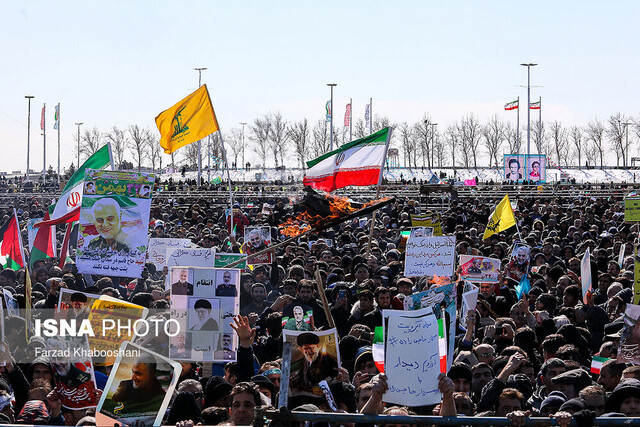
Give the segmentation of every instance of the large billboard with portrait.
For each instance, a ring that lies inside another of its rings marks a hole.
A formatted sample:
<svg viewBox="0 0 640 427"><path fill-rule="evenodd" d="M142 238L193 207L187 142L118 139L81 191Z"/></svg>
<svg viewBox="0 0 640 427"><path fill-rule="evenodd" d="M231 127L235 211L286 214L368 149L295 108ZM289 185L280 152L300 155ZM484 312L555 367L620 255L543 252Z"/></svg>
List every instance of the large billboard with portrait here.
<svg viewBox="0 0 640 427"><path fill-rule="evenodd" d="M524 180L525 172L525 155L517 154L509 154L504 156L504 179L507 181L520 181Z"/></svg>
<svg viewBox="0 0 640 427"><path fill-rule="evenodd" d="M84 195L80 212L79 229L77 244L77 269L81 273L112 276L140 278L145 263L148 244L148 235L147 235L154 178L153 174L86 169L85 174Z"/></svg>
<svg viewBox="0 0 640 427"><path fill-rule="evenodd" d="M542 154L533 154L526 156L526 174L525 179L536 182L546 182L546 155Z"/></svg>

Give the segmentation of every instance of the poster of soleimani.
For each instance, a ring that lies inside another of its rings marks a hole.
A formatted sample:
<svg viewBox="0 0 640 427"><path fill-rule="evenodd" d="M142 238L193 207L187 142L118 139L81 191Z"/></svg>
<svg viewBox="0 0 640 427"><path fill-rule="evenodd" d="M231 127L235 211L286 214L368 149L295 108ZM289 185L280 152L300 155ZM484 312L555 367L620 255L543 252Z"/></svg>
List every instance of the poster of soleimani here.
<svg viewBox="0 0 640 427"><path fill-rule="evenodd" d="M89 274L140 278L145 262L148 244L148 227L154 178L153 174L86 169L85 176L84 193L80 214L76 264L79 272Z"/></svg>
<svg viewBox="0 0 640 427"><path fill-rule="evenodd" d="M130 342L126 341L121 346L96 410L96 425L136 425L155 426L160 425L164 416L178 381L182 368L181 364Z"/></svg>

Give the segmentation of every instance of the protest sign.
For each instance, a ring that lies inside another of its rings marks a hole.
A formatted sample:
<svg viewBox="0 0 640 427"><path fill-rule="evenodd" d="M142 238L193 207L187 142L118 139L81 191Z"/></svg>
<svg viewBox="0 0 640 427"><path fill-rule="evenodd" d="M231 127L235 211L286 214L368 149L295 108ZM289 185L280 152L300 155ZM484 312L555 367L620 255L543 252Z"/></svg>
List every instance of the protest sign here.
<svg viewBox="0 0 640 427"><path fill-rule="evenodd" d="M640 364L640 305L627 304L623 318L624 325L621 336L617 359L618 363L630 363L636 365Z"/></svg>
<svg viewBox="0 0 640 427"><path fill-rule="evenodd" d="M404 309L409 311L418 310L422 308L431 308L437 319L442 318L442 311L444 308L445 316L446 331L449 331L447 343L447 351L441 353L448 354L453 354L455 339L455 334L456 310L456 287L454 283L450 283L445 285L434 286L425 291L418 292L404 298ZM451 366L452 358L447 358L447 369Z"/></svg>
<svg viewBox="0 0 640 427"><path fill-rule="evenodd" d="M467 319L468 317L468 311L476 309L478 296L479 292L479 288L472 283L465 280L462 297L460 312L460 327L466 330Z"/></svg>
<svg viewBox="0 0 640 427"><path fill-rule="evenodd" d="M433 236L431 237L409 237L406 245L405 266L404 273L406 277L426 276L453 276L454 272L455 254L455 236Z"/></svg>
<svg viewBox="0 0 640 427"><path fill-rule="evenodd" d="M636 196L627 196L624 200L624 218L625 222L640 222L640 197Z"/></svg>
<svg viewBox="0 0 640 427"><path fill-rule="evenodd" d="M155 266L158 272L162 270L166 263L167 252L180 248L188 248L192 246L191 239L166 238L149 238L148 258Z"/></svg>
<svg viewBox="0 0 640 427"><path fill-rule="evenodd" d="M382 316L386 318L385 327L386 346L385 355L385 373L387 377L388 391L382 396L385 402L409 406L435 405L441 401L441 395L438 389L438 377L440 373L440 356L438 340L438 327L437 320L429 307L418 311L409 311L385 310Z"/></svg>
<svg viewBox="0 0 640 427"><path fill-rule="evenodd" d="M89 274L140 278L145 265L148 243L148 229L151 201L151 191L154 181L153 174L86 169L85 174L84 194L80 211L79 230L77 244L76 264L79 272Z"/></svg>
<svg viewBox="0 0 640 427"><path fill-rule="evenodd" d="M16 316L20 317L20 311L19 306L17 301L9 290L3 289L2 291L5 304L7 311L7 316Z"/></svg>
<svg viewBox="0 0 640 427"><path fill-rule="evenodd" d="M214 267L215 254L216 252L215 248L183 248L173 249L169 248L167 251L166 262L166 266L170 271L172 267L180 266L203 267ZM165 281L165 289L169 289L170 280L168 275Z"/></svg>
<svg viewBox="0 0 640 427"><path fill-rule="evenodd" d="M62 406L71 410L85 409L96 406L98 397L92 361L90 356L88 340L86 335L76 337L67 335L64 335L46 339L46 348L51 356L51 364L54 375L55 390L60 397Z"/></svg>
<svg viewBox="0 0 640 427"><path fill-rule="evenodd" d="M283 330L283 341L291 343L291 360L290 391L289 396L302 395L320 397L324 395L319 383L324 380L329 380L335 378L338 372L335 368L340 366L337 329L333 328L325 331L299 331Z"/></svg>
<svg viewBox="0 0 640 427"><path fill-rule="evenodd" d="M34 245L37 228L34 227L34 224L43 220L45 218L31 218L27 220L27 230L29 250L31 251ZM54 254L57 253L56 238L56 225L51 226L51 244Z"/></svg>
<svg viewBox="0 0 640 427"><path fill-rule="evenodd" d="M633 300L634 304L640 304L640 259L638 255L638 246L635 246L634 251L634 296Z"/></svg>
<svg viewBox="0 0 640 427"><path fill-rule="evenodd" d="M497 283L500 270L501 262L499 259L480 256L464 255L459 255L459 262L461 269L461 279L479 283Z"/></svg>
<svg viewBox="0 0 640 427"><path fill-rule="evenodd" d="M214 258L214 267L218 268L222 268L229 264L240 260L246 258L246 256L242 254L230 253L222 253L216 252ZM246 270L247 268L246 264L246 260L234 267L242 270Z"/></svg>
<svg viewBox="0 0 640 427"><path fill-rule="evenodd" d="M506 269L506 273L507 277L512 278L519 282L523 275L527 274L530 262L531 247L527 245L519 243L515 243L513 248L509 263Z"/></svg>
<svg viewBox="0 0 640 427"><path fill-rule="evenodd" d="M619 253L618 258L618 264L621 269L622 269L624 261L626 247L626 243L622 243L624 244L621 244Z"/></svg>
<svg viewBox="0 0 640 427"><path fill-rule="evenodd" d="M168 407L182 370L181 364L127 341L119 347L118 356L112 369L96 410L96 424L104 426L109 425L160 425Z"/></svg>
<svg viewBox="0 0 640 427"><path fill-rule="evenodd" d="M424 215L411 215L411 222L413 227L433 227L433 236L443 236L442 223L440 213L429 213Z"/></svg>
<svg viewBox="0 0 640 427"><path fill-rule="evenodd" d="M251 256L251 255L264 250L271 246L271 227L244 227L244 242L241 248L241 253L249 255L246 263L250 265L265 264L271 264L273 261L273 255L271 251L255 256Z"/></svg>
<svg viewBox="0 0 640 427"><path fill-rule="evenodd" d="M171 267L169 275L171 279L171 311L170 318L178 322L181 333L170 339L170 357L175 360L224 361L236 361L237 345L234 332L230 325L234 316L239 313L239 295L241 270L198 267Z"/></svg>
<svg viewBox="0 0 640 427"><path fill-rule="evenodd" d="M584 304L587 304L587 294L592 288L591 264L590 253L589 248L587 248L583 257L581 261L581 279L583 300Z"/></svg>
<svg viewBox="0 0 640 427"><path fill-rule="evenodd" d="M105 354L105 356L94 357L93 360L95 364L111 364L115 359L114 354L124 341L131 340L133 333L133 326L128 329L121 329L115 328L109 329L111 325L132 325L136 320L146 318L149 309L111 297L102 294L99 299L94 301L89 314L88 319L94 332L94 337L89 336L89 345L91 350L97 355Z"/></svg>
<svg viewBox="0 0 640 427"><path fill-rule="evenodd" d="M100 299L100 295L76 291L66 288L61 288L60 287L56 318L65 318L69 320L73 319L77 319L78 322L88 317L91 308L96 300Z"/></svg>
<svg viewBox="0 0 640 427"><path fill-rule="evenodd" d="M429 237L434 235L433 228L434 227L412 227L410 234L410 237Z"/></svg>

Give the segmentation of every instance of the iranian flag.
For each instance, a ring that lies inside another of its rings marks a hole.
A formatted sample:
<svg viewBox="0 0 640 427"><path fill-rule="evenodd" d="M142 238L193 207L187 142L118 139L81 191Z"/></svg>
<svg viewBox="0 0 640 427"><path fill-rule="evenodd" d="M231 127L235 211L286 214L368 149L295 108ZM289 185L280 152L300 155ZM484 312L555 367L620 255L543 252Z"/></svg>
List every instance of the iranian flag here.
<svg viewBox="0 0 640 427"><path fill-rule="evenodd" d="M504 109L507 110L511 110L518 109L519 107L519 100L515 100L517 101L508 102L510 103L505 104Z"/></svg>
<svg viewBox="0 0 640 427"><path fill-rule="evenodd" d="M110 144L106 144L87 159L72 176L65 186L57 203L49 206L49 220L44 220L34 225L36 227L48 226L66 223L79 220L79 214L82 203L83 188L85 171L87 169L101 169L111 164L113 168Z"/></svg>
<svg viewBox="0 0 640 427"><path fill-rule="evenodd" d="M534 110L538 109L538 111L541 107L541 101L537 101L537 102L530 103L530 109Z"/></svg>
<svg viewBox="0 0 640 427"><path fill-rule="evenodd" d="M594 356L592 360L592 362L590 372L594 374L600 374L601 369L604 363L610 359L598 356Z"/></svg>
<svg viewBox="0 0 640 427"><path fill-rule="evenodd" d="M438 328L438 339L439 349L440 365L440 369L441 373L447 373L447 337L445 320L444 314L437 320Z"/></svg>
<svg viewBox="0 0 640 427"><path fill-rule="evenodd" d="M308 168L302 184L310 186L316 189L330 192L334 190L348 186L365 186L378 184L385 161L388 144L392 129L388 127L369 136L348 143L307 163Z"/></svg>
<svg viewBox="0 0 640 427"><path fill-rule="evenodd" d="M0 229L0 263L3 268L8 268L14 270L18 270L24 267L25 263L23 254L21 238L18 222L17 215L14 209L14 214Z"/></svg>
<svg viewBox="0 0 640 427"><path fill-rule="evenodd" d="M376 326L374 332L374 337L372 347L372 354L374 362L377 368L380 373L384 373L384 360L385 356L384 341L384 334L382 326Z"/></svg>

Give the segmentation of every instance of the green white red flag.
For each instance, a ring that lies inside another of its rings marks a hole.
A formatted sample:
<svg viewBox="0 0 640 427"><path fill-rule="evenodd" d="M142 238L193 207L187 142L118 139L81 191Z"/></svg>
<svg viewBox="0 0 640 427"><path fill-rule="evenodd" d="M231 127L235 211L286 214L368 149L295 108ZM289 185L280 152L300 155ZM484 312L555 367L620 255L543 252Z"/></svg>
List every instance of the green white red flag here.
<svg viewBox="0 0 640 427"><path fill-rule="evenodd" d="M604 363L611 359L598 356L594 356L592 359L592 363L591 365L590 372L594 374L600 374L601 369Z"/></svg>
<svg viewBox="0 0 640 427"><path fill-rule="evenodd" d="M19 225L16 213L14 209L14 214L0 229L0 263L4 269L8 268L16 271L21 268L25 267L25 263Z"/></svg>
<svg viewBox="0 0 640 427"><path fill-rule="evenodd" d="M438 325L438 342L439 346L440 366L441 373L447 373L447 337L445 319L444 313L437 321Z"/></svg>
<svg viewBox="0 0 640 427"><path fill-rule="evenodd" d="M40 227L36 228L35 236L29 259L31 267L36 261L48 258L54 258L56 255L52 240L52 230L55 234L55 226L49 226L47 227ZM49 220L49 213L45 211L45 215L43 221Z"/></svg>
<svg viewBox="0 0 640 427"><path fill-rule="evenodd" d="M511 110L518 109L519 107L519 100L516 100L505 104L504 109L507 110Z"/></svg>
<svg viewBox="0 0 640 427"><path fill-rule="evenodd" d="M372 347L372 352L373 360L377 368L380 373L384 373L384 360L385 356L384 343L384 332L382 326L376 326L374 332L374 337Z"/></svg>
<svg viewBox="0 0 640 427"><path fill-rule="evenodd" d="M541 107L541 101L536 101L538 102L534 102L530 103L530 109L535 110L539 110Z"/></svg>
<svg viewBox="0 0 640 427"><path fill-rule="evenodd" d="M377 184L384 166L389 140L392 128L388 127L373 134L346 144L307 163L308 169L303 181L304 185L328 192L348 186L365 186Z"/></svg>
<svg viewBox="0 0 640 427"><path fill-rule="evenodd" d="M109 165L113 165L110 144L106 144L87 159L72 176L65 186L59 199L55 205L49 206L49 220L44 220L34 225L36 227L48 226L66 223L79 220L80 208L82 204L82 200L85 170L88 169L101 169Z"/></svg>

